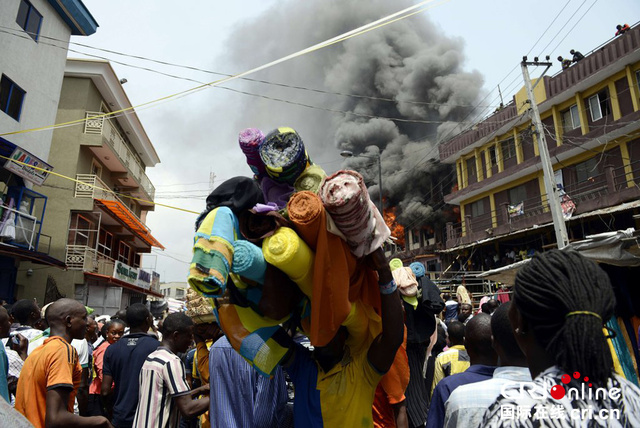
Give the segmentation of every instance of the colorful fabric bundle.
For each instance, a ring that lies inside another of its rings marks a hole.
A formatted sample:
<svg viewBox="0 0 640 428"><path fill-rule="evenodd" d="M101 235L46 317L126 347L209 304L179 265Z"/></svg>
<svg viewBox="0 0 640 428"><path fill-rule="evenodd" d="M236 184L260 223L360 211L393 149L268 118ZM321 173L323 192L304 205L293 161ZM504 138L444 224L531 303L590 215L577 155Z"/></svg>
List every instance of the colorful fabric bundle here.
<svg viewBox="0 0 640 428"><path fill-rule="evenodd" d="M259 146L264 138L264 134L258 129L252 128L248 128L240 132L238 140L241 150L246 155L247 163L253 172L257 177L261 177L265 175L265 166L260 157L259 150Z"/></svg>
<svg viewBox="0 0 640 428"><path fill-rule="evenodd" d="M278 182L268 177L264 177L261 181L262 190L265 202L275 203L279 211L284 208L285 208L291 195L294 193L294 188L290 184Z"/></svg>
<svg viewBox="0 0 640 428"><path fill-rule="evenodd" d="M362 177L358 172L342 170L326 178L321 187L319 194L325 207L332 217L336 225L344 234L352 252L357 257L361 257L369 254L382 246L384 242L390 235L390 231L379 212L370 200Z"/></svg>
<svg viewBox="0 0 640 428"><path fill-rule="evenodd" d="M215 318L212 309L211 299L203 297L191 288L187 289L186 304L186 315L192 318L195 324L214 322Z"/></svg>
<svg viewBox="0 0 640 428"><path fill-rule="evenodd" d="M283 328L279 326L280 321L272 320L258 315L250 309L231 304L225 304L214 310L215 315L222 330L233 348L251 365L261 374L265 376L272 376L280 363L286 355L291 343L291 339Z"/></svg>
<svg viewBox="0 0 640 428"><path fill-rule="evenodd" d="M239 228L238 220L229 207L219 207L209 212L200 225L194 238L195 242L188 280L189 285L205 297L220 297L225 291L229 272L232 264L234 251L232 243L237 239L237 232Z"/></svg>
<svg viewBox="0 0 640 428"><path fill-rule="evenodd" d="M301 291L310 298L312 294L314 254L307 244L292 229L285 227L281 227L271 236L264 239L262 249L265 260L270 264L275 266L284 272L299 286Z"/></svg>
<svg viewBox="0 0 640 428"><path fill-rule="evenodd" d="M257 182L251 178L243 177L234 177L222 183L212 191L206 200L206 208L200 215L196 221L196 230L199 228L200 224L209 212L218 207L228 207L236 216L260 203L264 202L262 191Z"/></svg>
<svg viewBox="0 0 640 428"><path fill-rule="evenodd" d="M418 283L414 274L410 267L402 267L391 271L392 275L397 285L397 287L402 296L415 297L417 294L418 287Z"/></svg>
<svg viewBox="0 0 640 428"><path fill-rule="evenodd" d="M240 215L239 220L241 234L249 241L257 245L261 245L263 239L274 234L279 227L288 227L292 224L277 211L271 211L260 213L252 209L244 212Z"/></svg>
<svg viewBox="0 0 640 428"><path fill-rule="evenodd" d="M317 194L323 181L327 176L324 170L320 166L316 165L312 165L307 168L303 172L294 183L294 187L296 191L310 191Z"/></svg>
<svg viewBox="0 0 640 428"><path fill-rule="evenodd" d="M274 130L267 134L260 145L259 152L262 161L265 165L267 174L276 181L292 185L310 163L309 159L302 140L298 134L294 129L287 127L282 127Z"/></svg>
<svg viewBox="0 0 640 428"><path fill-rule="evenodd" d="M426 271L425 267L422 263L418 262L414 262L412 263L411 263L409 267L410 267L414 274L418 279L426 275Z"/></svg>
<svg viewBox="0 0 640 428"><path fill-rule="evenodd" d="M351 337L357 342L364 338L363 334L358 335L355 331L361 321L356 320L347 324L346 319L354 309L350 302L361 301L368 306L380 309L380 300L376 274L353 255L345 241L328 230L330 219L318 195L308 191L300 191L292 196L287 207L290 219L299 235L311 248L315 253L310 328L307 332L313 346L324 346L334 337L340 325L347 325ZM361 319L365 323L363 327L366 331L368 316ZM354 350L354 344L349 346Z"/></svg>
<svg viewBox="0 0 640 428"><path fill-rule="evenodd" d="M390 269L392 272L403 267L404 267L403 264L402 260L398 258L394 258L389 261L389 265Z"/></svg>
<svg viewBox="0 0 640 428"><path fill-rule="evenodd" d="M233 243L234 252L233 256L232 271L242 277L255 281L260 284L264 284L265 274L267 264L264 258L261 248L250 242L242 240L238 240Z"/></svg>
<svg viewBox="0 0 640 428"><path fill-rule="evenodd" d="M613 350L612 355L619 363L620 374L637 386L638 384L638 377L634 365L634 361L631 350L628 347L622 330L616 318L612 316L606 324L608 328L615 332L615 336L608 340L611 349Z"/></svg>

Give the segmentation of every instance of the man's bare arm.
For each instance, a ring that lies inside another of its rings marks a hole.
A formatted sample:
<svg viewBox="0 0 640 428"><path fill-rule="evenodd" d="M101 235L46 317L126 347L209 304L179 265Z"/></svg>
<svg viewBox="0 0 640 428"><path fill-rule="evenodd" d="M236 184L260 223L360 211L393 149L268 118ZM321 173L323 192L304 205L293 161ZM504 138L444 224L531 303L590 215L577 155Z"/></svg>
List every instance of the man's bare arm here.
<svg viewBox="0 0 640 428"><path fill-rule="evenodd" d="M86 417L82 417L69 412L67 408L71 388L61 387L48 390L46 396L46 407L45 428L84 428L113 428L110 422L105 418L101 416Z"/></svg>

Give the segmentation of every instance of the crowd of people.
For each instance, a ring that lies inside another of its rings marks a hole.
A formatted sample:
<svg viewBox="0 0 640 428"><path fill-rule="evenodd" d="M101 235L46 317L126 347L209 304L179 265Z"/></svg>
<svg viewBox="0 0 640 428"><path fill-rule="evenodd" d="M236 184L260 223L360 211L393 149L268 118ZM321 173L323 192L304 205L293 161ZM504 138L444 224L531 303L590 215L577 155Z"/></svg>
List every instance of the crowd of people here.
<svg viewBox="0 0 640 428"><path fill-rule="evenodd" d="M146 305L134 304L100 324L79 301L63 298L40 309L34 301L22 300L7 308L0 306L0 337L6 338L0 350L0 416L12 405L27 419L16 418L12 426L59 427L347 427L374 426L379 427L574 426L640 426L640 388L615 373L603 323L613 314L614 297L608 276L594 263L573 252L553 250L537 255L518 272L512 300L504 304L490 299L476 312L466 293L444 296L426 276L420 276L417 305L400 299L395 291L382 295L382 331L365 351L352 354L347 343L349 331L342 327L326 346L313 348L299 332L289 336L286 356L272 378L259 374L232 347L228 338L216 323L197 324L183 312L167 315L158 329ZM369 258L382 283L391 283L393 275L381 250ZM608 391L601 394L564 394L564 390L583 390ZM406 351L406 359L399 358L398 348Z"/></svg>

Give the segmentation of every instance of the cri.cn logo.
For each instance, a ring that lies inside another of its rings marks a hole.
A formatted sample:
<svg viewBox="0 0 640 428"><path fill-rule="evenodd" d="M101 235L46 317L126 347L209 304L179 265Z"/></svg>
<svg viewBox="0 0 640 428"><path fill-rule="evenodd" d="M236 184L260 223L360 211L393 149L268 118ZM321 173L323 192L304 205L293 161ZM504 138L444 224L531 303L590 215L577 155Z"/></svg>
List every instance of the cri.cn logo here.
<svg viewBox="0 0 640 428"><path fill-rule="evenodd" d="M571 400L595 400L608 398L612 400L616 400L620 398L621 388L599 388L593 389L588 376L582 378L583 382L579 388L573 387L569 389L568 385L573 379L577 380L581 378L581 374L577 371L571 376L565 373L561 378L561 384L557 384L551 387L549 391L539 385L532 382L507 382L502 387L501 392L504 397L510 399L517 399L522 398L527 395L532 398L542 400L548 399L549 396L556 400L560 400L566 397Z"/></svg>

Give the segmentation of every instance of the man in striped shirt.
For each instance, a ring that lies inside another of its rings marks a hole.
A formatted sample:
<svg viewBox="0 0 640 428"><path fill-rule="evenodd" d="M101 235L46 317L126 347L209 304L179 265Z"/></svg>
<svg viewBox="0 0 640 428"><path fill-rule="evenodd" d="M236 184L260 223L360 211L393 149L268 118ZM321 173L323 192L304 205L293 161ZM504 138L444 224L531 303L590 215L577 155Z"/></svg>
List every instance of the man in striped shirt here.
<svg viewBox="0 0 640 428"><path fill-rule="evenodd" d="M140 374L139 400L133 424L134 428L177 428L179 424L179 413L188 418L192 418L207 411L209 404L209 397L193 400L193 396L209 392L209 385L191 390L186 381L186 374L183 362L176 354L186 352L193 339L193 321L183 313L175 313L168 316L163 323L163 339L160 347L148 356L142 367Z"/></svg>

